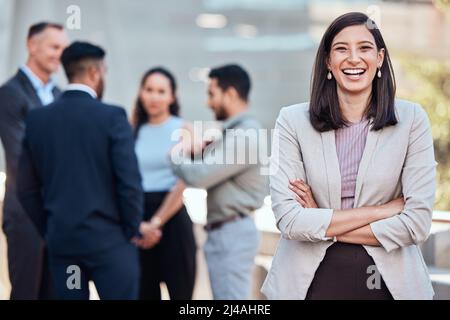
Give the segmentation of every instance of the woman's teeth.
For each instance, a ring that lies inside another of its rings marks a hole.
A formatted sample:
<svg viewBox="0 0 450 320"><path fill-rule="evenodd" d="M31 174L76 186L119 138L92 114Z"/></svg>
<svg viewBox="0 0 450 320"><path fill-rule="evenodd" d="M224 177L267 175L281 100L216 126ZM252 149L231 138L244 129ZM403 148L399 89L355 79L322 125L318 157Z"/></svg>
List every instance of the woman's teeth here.
<svg viewBox="0 0 450 320"><path fill-rule="evenodd" d="M346 69L342 70L344 74L349 75L360 75L364 73L366 71L363 69Z"/></svg>

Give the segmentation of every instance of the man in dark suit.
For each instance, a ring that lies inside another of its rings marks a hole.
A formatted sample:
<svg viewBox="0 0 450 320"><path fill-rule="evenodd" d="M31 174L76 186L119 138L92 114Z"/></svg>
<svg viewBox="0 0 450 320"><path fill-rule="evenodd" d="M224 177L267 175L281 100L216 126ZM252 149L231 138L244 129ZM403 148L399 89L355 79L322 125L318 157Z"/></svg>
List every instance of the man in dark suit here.
<svg viewBox="0 0 450 320"><path fill-rule="evenodd" d="M89 299L88 281L93 280L101 299L136 299L138 295L139 272L138 251L133 242L140 237L139 227L143 216L143 195L137 161L134 151L134 138L124 109L100 102L103 91L106 68L104 61L105 52L100 47L84 42L75 42L64 50L61 59L70 84L60 98L46 108L31 111L27 118L23 149L19 164L18 187L18 197L41 234L46 237L51 269L58 295L63 299Z"/></svg>
<svg viewBox="0 0 450 320"><path fill-rule="evenodd" d="M54 291L49 274L44 241L39 235L17 199L16 194L16 184L17 168L21 147L21 142L24 132L24 125L25 117L30 110L42 107L52 102L60 93L51 76L59 69L61 53L68 43L67 36L62 25L45 22L41 22L30 27L27 40L28 56L27 63L20 68L16 75L0 87L0 136L5 151L7 176L5 197L3 207L3 229L7 238L9 274L12 288L10 299L48 299L53 297Z"/></svg>

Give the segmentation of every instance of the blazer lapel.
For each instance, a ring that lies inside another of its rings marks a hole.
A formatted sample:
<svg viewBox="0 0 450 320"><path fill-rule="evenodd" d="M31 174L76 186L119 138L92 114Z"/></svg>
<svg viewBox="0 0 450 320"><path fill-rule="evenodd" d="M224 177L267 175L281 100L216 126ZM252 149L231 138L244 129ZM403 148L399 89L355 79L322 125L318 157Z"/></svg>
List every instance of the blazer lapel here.
<svg viewBox="0 0 450 320"><path fill-rule="evenodd" d="M56 86L55 86L52 91L54 98L54 100L58 99L61 95L62 93L60 89Z"/></svg>
<svg viewBox="0 0 450 320"><path fill-rule="evenodd" d="M356 206L358 202L363 183L364 178L365 176L374 152L376 148L378 141L380 135L382 130L374 131L370 130L372 128L371 124L367 137L365 148L360 163L358 171L356 184L355 193L354 205Z"/></svg>
<svg viewBox="0 0 450 320"><path fill-rule="evenodd" d="M23 88L27 95L32 100L32 104L30 107L32 108L37 107L41 107L42 103L37 93L27 76L20 70L18 72L18 76L22 84Z"/></svg>
<svg viewBox="0 0 450 320"><path fill-rule="evenodd" d="M332 208L337 209L341 209L341 181L340 168L336 150L335 135L335 130L330 130L332 131L322 132L321 134L326 171L327 176L329 197L330 203Z"/></svg>

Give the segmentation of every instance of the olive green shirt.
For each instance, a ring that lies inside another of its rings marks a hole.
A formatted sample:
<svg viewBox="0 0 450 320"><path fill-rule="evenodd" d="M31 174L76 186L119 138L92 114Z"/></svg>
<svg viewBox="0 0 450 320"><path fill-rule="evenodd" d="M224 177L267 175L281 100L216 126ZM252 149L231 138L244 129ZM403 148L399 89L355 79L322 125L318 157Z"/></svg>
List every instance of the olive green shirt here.
<svg viewBox="0 0 450 320"><path fill-rule="evenodd" d="M246 111L223 122L223 135L205 148L202 159L178 158L172 165L173 172L188 185L193 187L206 189L208 193L207 200L207 224L220 221L229 216L239 214L249 215L255 210L261 208L264 199L268 194L268 180L262 165L266 163L264 157L259 158L258 153L264 154L265 146L261 145L266 140L259 137L265 132L261 131L262 127L258 121L250 116Z"/></svg>

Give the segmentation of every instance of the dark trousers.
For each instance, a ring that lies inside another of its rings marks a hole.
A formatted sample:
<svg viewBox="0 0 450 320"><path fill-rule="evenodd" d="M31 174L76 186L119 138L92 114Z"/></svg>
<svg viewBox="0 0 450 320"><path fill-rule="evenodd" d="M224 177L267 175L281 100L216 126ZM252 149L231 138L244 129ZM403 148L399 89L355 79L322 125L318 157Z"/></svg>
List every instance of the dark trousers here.
<svg viewBox="0 0 450 320"><path fill-rule="evenodd" d="M10 300L48 300L56 298L56 293L49 268L47 252L44 241L38 233L32 222L24 212L10 212L5 210L4 214L3 229L7 240L8 254L8 262L9 276L11 284L11 291Z"/></svg>
<svg viewBox="0 0 450 320"><path fill-rule="evenodd" d="M163 235L160 242L154 248L147 250L140 250L141 273L140 290L140 299L145 300L161 300L160 283L164 282L168 289L171 300L188 300L192 298L195 281L196 263L196 245L193 230L193 224L184 206L182 209L171 218L164 226L162 231ZM144 217L146 220L150 219L162 203L168 192L152 192L145 194L145 210Z"/></svg>
<svg viewBox="0 0 450 320"><path fill-rule="evenodd" d="M55 286L58 294L58 298L65 300L89 300L89 290L88 283L91 279L94 283L101 300L134 300L138 298L139 286L139 266L138 251L136 247L130 243L123 243L100 252L86 255L74 256L60 256L50 254L50 266L55 282Z"/></svg>
<svg viewBox="0 0 450 320"><path fill-rule="evenodd" d="M317 270L307 293L306 300L394 300L380 274L374 271L375 262L362 245L339 243L339 242L332 245L328 248L324 259Z"/></svg>

